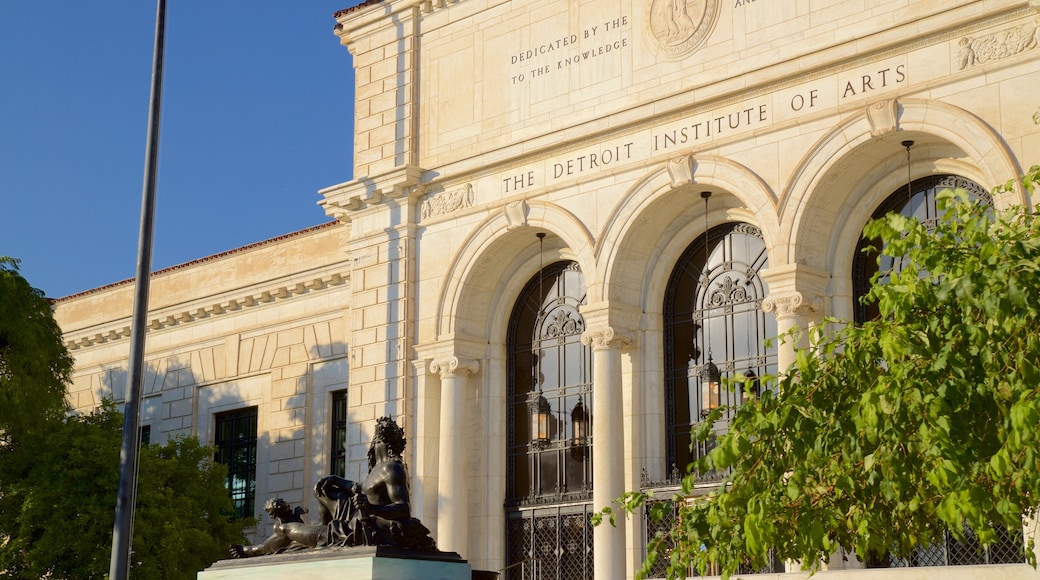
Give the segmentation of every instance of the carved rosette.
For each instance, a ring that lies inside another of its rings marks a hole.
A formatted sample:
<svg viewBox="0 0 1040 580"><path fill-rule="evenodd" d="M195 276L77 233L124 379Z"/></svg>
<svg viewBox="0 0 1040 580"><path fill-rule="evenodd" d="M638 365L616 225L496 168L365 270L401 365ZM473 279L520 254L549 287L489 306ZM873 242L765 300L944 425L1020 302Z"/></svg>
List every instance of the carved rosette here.
<svg viewBox="0 0 1040 580"><path fill-rule="evenodd" d="M456 376L466 376L477 373L480 367L479 361L472 359L466 359L453 356L434 360L430 364L430 371L444 378Z"/></svg>
<svg viewBox="0 0 1040 580"><path fill-rule="evenodd" d="M821 297L815 297L807 302L801 292L795 292L790 294L778 296L771 296L763 300L762 309L766 312L774 312L777 319L792 317L810 317L822 315L823 311L823 301Z"/></svg>
<svg viewBox="0 0 1040 580"><path fill-rule="evenodd" d="M635 344L635 337L630 333L618 333L612 328L601 328L603 329L588 330L581 334L581 341L585 346L589 346L594 350L610 349L615 348L625 349L632 348Z"/></svg>

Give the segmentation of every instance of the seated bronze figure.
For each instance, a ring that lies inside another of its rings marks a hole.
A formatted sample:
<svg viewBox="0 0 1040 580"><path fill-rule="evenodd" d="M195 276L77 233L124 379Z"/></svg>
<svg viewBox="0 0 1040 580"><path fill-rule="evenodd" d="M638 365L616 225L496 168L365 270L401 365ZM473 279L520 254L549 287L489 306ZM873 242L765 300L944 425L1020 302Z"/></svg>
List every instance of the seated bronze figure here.
<svg viewBox="0 0 1040 580"><path fill-rule="evenodd" d="M406 442L403 431L389 416L378 420L368 453L369 470L364 482L359 483L334 475L322 478L315 486L314 493L318 500L321 524L309 524L302 521L302 508L293 509L279 497L266 503L265 508L276 521L273 535L261 544L249 546L232 546L231 555L238 558L276 553L293 550L334 546L386 546L409 550L435 551L437 547L428 529L416 518L411 517L408 478L402 455Z"/></svg>

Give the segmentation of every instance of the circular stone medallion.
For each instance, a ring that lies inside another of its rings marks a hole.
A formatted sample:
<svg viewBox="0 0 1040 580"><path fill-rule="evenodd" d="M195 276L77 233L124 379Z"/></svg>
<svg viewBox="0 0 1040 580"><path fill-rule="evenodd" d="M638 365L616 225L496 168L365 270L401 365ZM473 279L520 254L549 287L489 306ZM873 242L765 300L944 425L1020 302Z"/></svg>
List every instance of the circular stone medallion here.
<svg viewBox="0 0 1040 580"><path fill-rule="evenodd" d="M646 9L645 32L649 46L659 57L671 60L676 60L687 56L702 45L713 28L718 16L720 0L647 0Z"/></svg>

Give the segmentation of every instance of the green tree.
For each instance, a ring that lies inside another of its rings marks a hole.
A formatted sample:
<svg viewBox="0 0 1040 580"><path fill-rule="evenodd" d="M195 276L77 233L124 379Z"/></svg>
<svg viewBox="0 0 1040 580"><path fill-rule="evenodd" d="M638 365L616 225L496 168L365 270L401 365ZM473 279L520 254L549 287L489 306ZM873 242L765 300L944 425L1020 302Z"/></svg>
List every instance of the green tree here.
<svg viewBox="0 0 1040 580"><path fill-rule="evenodd" d="M65 392L73 367L73 360L62 342L62 331L54 320L50 303L41 291L32 287L19 271L19 260L0 255L0 439L7 452L14 451L13 446L25 444L33 432L46 428L48 422L60 419L67 410Z"/></svg>
<svg viewBox="0 0 1040 580"><path fill-rule="evenodd" d="M247 543L242 528L253 523L252 519L237 519L225 485L227 474L226 467L214 461L214 449L201 445L196 437L178 437L163 445L148 445L141 452L133 546L135 554L132 572L137 578L158 579L196 578L196 573L217 560L227 558L230 545Z"/></svg>
<svg viewBox="0 0 1040 580"><path fill-rule="evenodd" d="M8 542L0 548L0 565L9 576L23 578L101 578L108 574L115 499L118 481L119 448L123 418L112 403L107 402L90 414L70 416L44 438L27 476L14 490L21 499L20 510L6 521ZM146 445L141 449L131 570L134 577L146 579L194 578L197 571L226 556L230 543L242 543L244 522L231 517L232 506L224 484L225 468L213 461L213 450L199 445L197 438L181 437L162 445Z"/></svg>
<svg viewBox="0 0 1040 580"><path fill-rule="evenodd" d="M50 302L19 273L19 260L4 256L0 260L0 533L7 538L5 549L17 534L15 519L21 510L25 497L21 494L22 484L33 465L35 454L42 449L42 438L59 425L68 409L65 397L66 387L72 373L73 361L63 343L61 330L53 318Z"/></svg>
<svg viewBox="0 0 1040 580"><path fill-rule="evenodd" d="M108 573L118 480L123 418L110 401L87 415L70 414L65 392L74 367L47 299L20 275L17 260L0 256L0 539L0 575L13 578L102 578ZM177 438L162 446L149 444L140 451L133 568L137 579L195 578L196 572L226 555L230 543L243 543L242 527L248 522L233 519L232 505L224 485L226 469L213 461L213 449L201 446L196 438Z"/></svg>
<svg viewBox="0 0 1040 580"><path fill-rule="evenodd" d="M677 523L650 543L644 575L656 558L668 558L668 578L684 577L690 565L703 573L712 565L728 577L743 564L763 568L772 549L780 559L798 561L811 570L840 546L855 551L860 558L890 550L901 556L939 539L945 530L962 539L966 523L985 546L997 540L996 527L1019 530L1024 516L1033 516L1040 501L1040 368L1040 219L1024 207L998 213L969 203L963 194L948 192L939 199L945 214L934 229L894 213L866 225L865 235L881 240L883 254L901 258L901 269L885 284L874 284L867 298L880 305L880 318L855 327L832 320L810 334L810 349L798 352L796 362L783 377L773 378L779 396L768 392L740 407L729 430L683 480L684 496L689 496L698 472L732 470L722 487L697 502L654 503L650 515L659 519L677 508ZM646 495L631 492L618 501L630 512L647 501ZM718 410L698 430L697 437L707 437ZM1035 167L1026 178L1030 188L1039 170ZM1031 537L1026 555L1033 562Z"/></svg>

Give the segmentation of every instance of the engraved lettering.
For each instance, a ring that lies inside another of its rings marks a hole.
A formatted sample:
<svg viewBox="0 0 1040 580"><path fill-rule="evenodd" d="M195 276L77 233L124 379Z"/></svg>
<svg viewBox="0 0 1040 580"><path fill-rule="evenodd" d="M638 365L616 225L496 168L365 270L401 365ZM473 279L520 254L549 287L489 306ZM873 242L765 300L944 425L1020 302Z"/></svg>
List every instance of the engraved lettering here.
<svg viewBox="0 0 1040 580"><path fill-rule="evenodd" d="M906 69L904 64L895 66L894 71L891 67L878 70L870 74L861 74L858 79L844 81L844 89L840 97L844 99L889 87L894 84L899 84L906 81Z"/></svg>
<svg viewBox="0 0 1040 580"><path fill-rule="evenodd" d="M504 189L505 193L514 192L520 189L534 185L534 171L530 171L503 179Z"/></svg>
<svg viewBox="0 0 1040 580"><path fill-rule="evenodd" d="M754 125L765 123L769 120L768 105L764 104L724 112L710 116L703 120L689 123L688 125L661 130L653 134L651 143L653 151L663 151L697 141L701 139L749 128ZM816 95L814 90L810 95L811 102L815 103Z"/></svg>
<svg viewBox="0 0 1040 580"><path fill-rule="evenodd" d="M609 146L564 160L553 163L553 179L578 175L586 171L608 166L632 158L632 153L633 142L628 142L620 145Z"/></svg>
<svg viewBox="0 0 1040 580"><path fill-rule="evenodd" d="M806 96L800 93L795 95L792 98L790 105L792 110L797 111L801 111L806 105ZM808 106L810 109L814 107L817 99L818 99L818 89L811 89L808 93Z"/></svg>

